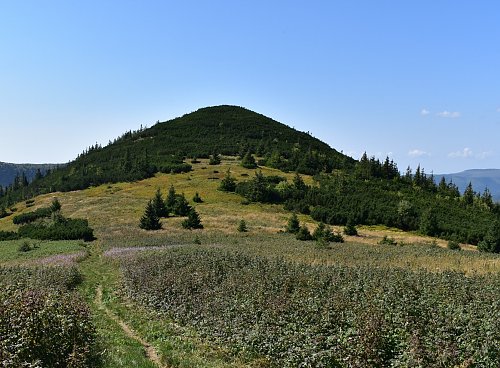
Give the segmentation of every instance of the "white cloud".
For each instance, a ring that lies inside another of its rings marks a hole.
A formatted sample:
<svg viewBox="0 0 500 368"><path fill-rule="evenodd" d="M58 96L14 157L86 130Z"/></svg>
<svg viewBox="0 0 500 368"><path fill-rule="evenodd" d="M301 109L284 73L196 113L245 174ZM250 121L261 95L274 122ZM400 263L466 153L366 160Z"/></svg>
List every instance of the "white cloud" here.
<svg viewBox="0 0 500 368"><path fill-rule="evenodd" d="M461 151L452 152L448 154L448 157L455 158L466 158L471 157L474 155L472 150L470 148L466 147Z"/></svg>
<svg viewBox="0 0 500 368"><path fill-rule="evenodd" d="M427 152L419 149L413 149L408 152L408 155L411 157L418 157L425 156L429 156L431 155Z"/></svg>
<svg viewBox="0 0 500 368"><path fill-rule="evenodd" d="M436 114L437 116L445 118L458 118L462 115L461 114L460 112L451 112L446 110L441 112L440 112Z"/></svg>
<svg viewBox="0 0 500 368"><path fill-rule="evenodd" d="M425 116L429 115L431 112L428 110L424 108L423 108L420 113L420 115Z"/></svg>

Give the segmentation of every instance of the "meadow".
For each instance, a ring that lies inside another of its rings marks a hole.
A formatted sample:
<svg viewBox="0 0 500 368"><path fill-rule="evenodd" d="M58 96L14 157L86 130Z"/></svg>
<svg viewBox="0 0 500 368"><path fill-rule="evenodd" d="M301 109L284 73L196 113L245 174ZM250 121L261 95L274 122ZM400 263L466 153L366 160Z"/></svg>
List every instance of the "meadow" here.
<svg viewBox="0 0 500 368"><path fill-rule="evenodd" d="M34 205L16 204L16 215L48 206L55 196L61 202L63 216L87 219L97 239L89 243L77 241L43 242L27 240L0 242L0 268L20 267L24 270L53 269L53 264L68 260L67 269L77 270L82 279L66 292L69 306L86 305L95 334L90 345L99 358L91 363L106 367L272 367L276 366L333 367L409 366L420 367L497 367L500 363L498 324L500 317L500 256L477 252L474 247L461 243L462 251L447 250L445 241L384 227L358 227L359 236L345 236L345 243L320 246L314 242L303 242L284 232L290 213L280 205L247 203L239 195L216 190L227 170L239 181L251 179L255 171L241 168L234 159L226 157L221 165L209 166L207 159L193 165L193 171L179 174L159 174L143 181L102 185L81 191L50 194L36 197ZM200 215L204 230L184 230L179 217L162 218L163 230L147 231L138 228L139 220L148 201L159 188L165 196L171 185L186 197ZM0 230L17 230L10 217L0 219ZM159 364L146 355L144 341L158 353ZM313 230L318 224L308 216L299 214L299 220ZM294 176L269 168L261 168L265 175ZM130 336L117 321L125 323L141 340ZM46 290L34 281L23 282L30 289ZM397 245L378 244L384 236L393 238ZM249 232L237 232L240 220L245 220ZM26 252L17 250L26 241L34 248ZM196 191L202 197L203 203L192 203ZM303 176L306 183L314 185L313 177Z"/></svg>

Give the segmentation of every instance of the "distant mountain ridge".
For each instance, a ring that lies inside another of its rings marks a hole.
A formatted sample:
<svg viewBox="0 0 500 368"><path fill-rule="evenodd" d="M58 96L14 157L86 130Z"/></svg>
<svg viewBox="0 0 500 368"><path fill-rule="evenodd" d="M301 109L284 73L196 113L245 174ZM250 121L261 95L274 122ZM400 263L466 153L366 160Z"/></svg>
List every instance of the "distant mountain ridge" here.
<svg viewBox="0 0 500 368"><path fill-rule="evenodd" d="M474 190L481 193L487 188L489 189L495 201L500 201L500 169L471 169L456 173L435 175L436 182L439 182L443 176L447 181L451 181L458 186L459 190L463 193L467 185L471 182Z"/></svg>
<svg viewBox="0 0 500 368"><path fill-rule="evenodd" d="M47 170L52 169L60 165L57 164L19 164L0 162L0 186L6 187L14 182L16 175L24 173L28 179L28 180L32 180L38 169L44 174Z"/></svg>

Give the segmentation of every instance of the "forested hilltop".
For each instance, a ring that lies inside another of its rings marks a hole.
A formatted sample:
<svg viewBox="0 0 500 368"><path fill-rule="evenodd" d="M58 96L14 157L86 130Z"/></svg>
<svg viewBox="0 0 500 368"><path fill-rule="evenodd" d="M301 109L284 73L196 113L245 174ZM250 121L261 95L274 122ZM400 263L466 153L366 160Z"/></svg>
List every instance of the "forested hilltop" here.
<svg viewBox="0 0 500 368"><path fill-rule="evenodd" d="M489 190L478 194L470 184L462 195L456 185L443 179L438 184L418 166L414 172L410 167L402 174L396 164L387 157L384 162L364 154L358 162L340 153L309 134L298 131L262 115L240 107L230 106L207 107L164 123L158 123L151 127L127 132L105 147L95 144L66 166L52 171L48 176L38 175L29 185L26 180L0 189L0 216L6 216L12 204L47 192L77 190L100 184L133 181L148 178L158 172L171 173L189 172L199 158L210 158L210 165L219 165L222 155L238 157L245 168L256 169L263 166L314 176L315 185L304 186L299 178L293 183L289 183L280 176L266 178L259 174L253 179L235 183L229 173L224 182L230 184L225 190L237 192L251 202L268 202L283 203L287 210L309 214L317 221L343 225L351 224L384 225L457 241L479 244L482 250L500 252L500 206L494 202Z"/></svg>
<svg viewBox="0 0 500 368"><path fill-rule="evenodd" d="M241 107L231 106L218 106L199 109L197 111L163 123L159 122L150 128L141 128L136 131L129 131L104 147L98 144L91 146L65 167L55 171L43 178L38 178L20 191L18 187L0 191L0 195L4 194L3 202L7 204L39 194L55 191L66 191L82 189L103 183L139 180L153 176L157 172L185 172L190 170L191 166L185 159L207 158L211 156L216 159L221 155L243 155L248 152L263 157L262 164L288 171L296 171L306 174L310 174L354 167L355 160L338 152L319 140L306 133L300 132L269 118Z"/></svg>

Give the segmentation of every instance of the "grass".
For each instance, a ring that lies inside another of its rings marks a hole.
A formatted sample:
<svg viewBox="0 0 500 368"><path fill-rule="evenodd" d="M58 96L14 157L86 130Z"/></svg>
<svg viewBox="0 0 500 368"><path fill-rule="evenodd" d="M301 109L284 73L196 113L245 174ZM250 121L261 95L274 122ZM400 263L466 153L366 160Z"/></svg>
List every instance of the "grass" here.
<svg viewBox="0 0 500 368"><path fill-rule="evenodd" d="M232 356L222 348L207 343L191 331L133 303L120 292L121 277L117 262L104 258L102 252L115 247L162 246L177 245L188 247L217 247L267 257L280 257L299 263L316 264L424 269L437 272L451 270L472 274L500 273L500 256L469 251L476 248L462 245L463 252L454 252L446 249L446 242L418 235L384 227L358 227L359 237L345 236L346 242L342 244L331 244L330 248L320 249L312 242L302 242L283 232L290 214L279 205L248 204L242 205L242 198L236 194L217 191L218 185L228 169L237 180L247 180L253 178L254 170L243 169L232 160L224 160L221 165L209 166L208 159L194 165L192 172L174 175L159 174L152 178L138 182L103 185L85 190L65 193L53 193L37 197L34 206L28 208L24 202L15 205L18 214L49 205L55 196L61 201L63 216L87 218L98 240L84 247L79 241L43 242L28 240L32 244L39 244L39 248L26 252L19 252L18 247L24 240L0 242L0 264L12 264L28 262L60 254L72 254L83 250L90 252L90 256L78 264L86 279L79 290L91 307L102 346L104 367L154 367L146 357L140 344L129 338L115 322L95 304L96 285L102 285L105 305L157 348L165 363L175 367L266 367L265 361ZM164 230L149 232L140 229L137 225L147 203L159 187L165 197L172 184L178 193L183 193L200 214L204 230L184 230L181 225L182 218L162 219ZM17 230L10 216L0 220L0 230ZM292 180L294 174L286 174L274 169L262 168L264 175L280 175ZM317 224L308 216L300 215L299 220L313 230ZM385 236L394 238L399 245L376 245ZM236 229L241 219L246 221L248 232L242 234ZM199 204L193 203L192 198L197 191L204 202ZM312 178L305 176L306 183L313 184ZM342 227L334 227L334 231L342 231ZM195 245L195 238L202 244Z"/></svg>
<svg viewBox="0 0 500 368"><path fill-rule="evenodd" d="M71 254L86 251L86 248L84 243L80 241L45 241L22 239L21 240L5 241L0 242L0 265L3 264L22 263L28 261L38 260L60 254ZM31 250L26 252L22 252L18 250L21 245L26 242L31 246Z"/></svg>

